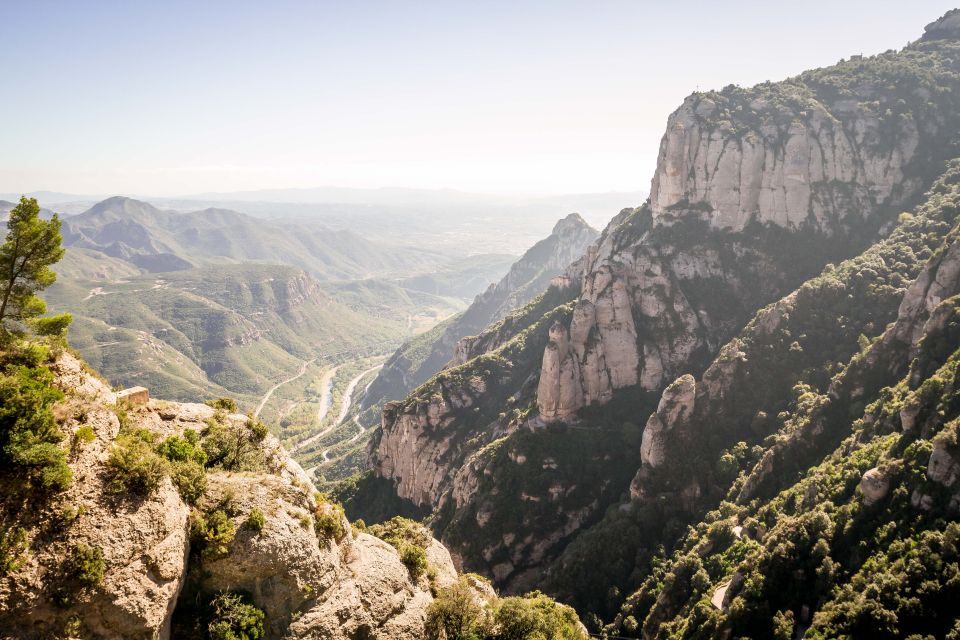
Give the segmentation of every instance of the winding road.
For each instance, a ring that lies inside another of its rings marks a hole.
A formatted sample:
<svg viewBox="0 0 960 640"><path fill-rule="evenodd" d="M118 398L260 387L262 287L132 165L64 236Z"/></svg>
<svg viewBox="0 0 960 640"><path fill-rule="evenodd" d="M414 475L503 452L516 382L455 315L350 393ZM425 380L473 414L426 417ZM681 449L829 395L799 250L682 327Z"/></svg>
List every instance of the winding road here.
<svg viewBox="0 0 960 640"><path fill-rule="evenodd" d="M301 365L298 373L292 377L278 383L269 389L264 396L254 413L254 417L258 417L266 403L267 403L274 392L280 387L294 381L304 375L309 365L316 361L317 357L303 362Z"/></svg>
<svg viewBox="0 0 960 640"><path fill-rule="evenodd" d="M345 391L341 405L341 411L334 426L340 426L349 413L352 403L352 397L357 385L363 377L372 372L380 369L385 365L381 364L363 371L350 381ZM360 431L347 442L352 442L363 433L363 428L358 419L355 415L354 420ZM328 454L331 448L327 448L321 454L323 461L328 463L329 459ZM328 432L332 427L328 429L323 432Z"/></svg>
<svg viewBox="0 0 960 640"><path fill-rule="evenodd" d="M321 425L329 411L332 400L332 389L334 376L339 368L339 365L325 372L321 380L321 387L323 390L321 398L320 406L317 413L317 421ZM322 430L297 444L292 450L292 454L308 446L327 433L332 429L334 425Z"/></svg>

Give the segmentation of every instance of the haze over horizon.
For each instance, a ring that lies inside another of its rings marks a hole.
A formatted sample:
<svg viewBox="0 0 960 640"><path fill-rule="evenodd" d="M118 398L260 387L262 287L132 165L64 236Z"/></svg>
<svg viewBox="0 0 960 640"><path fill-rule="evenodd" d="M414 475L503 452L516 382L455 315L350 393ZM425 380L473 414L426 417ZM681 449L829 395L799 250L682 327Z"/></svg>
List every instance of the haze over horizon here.
<svg viewBox="0 0 960 640"><path fill-rule="evenodd" d="M451 189L483 193L563 194L647 190L667 116L691 91L783 79L812 66L831 64L857 50L868 56L919 38L918 14L933 20L952 4L930 0L908 5L859 1L843 3L812 2L786 20L752 1L658 5L620 1L448 4L340 3L209 3L199 7L175 1L155 8L139 3L8 2L0 10L8 34L0 43L0 66L11 94L2 107L5 122L11 123L0 158L0 192L56 191L81 194L139 194L166 197L215 192L318 187ZM809 50L811 32L817 35L816 50ZM819 19L829 9L831 21Z"/></svg>

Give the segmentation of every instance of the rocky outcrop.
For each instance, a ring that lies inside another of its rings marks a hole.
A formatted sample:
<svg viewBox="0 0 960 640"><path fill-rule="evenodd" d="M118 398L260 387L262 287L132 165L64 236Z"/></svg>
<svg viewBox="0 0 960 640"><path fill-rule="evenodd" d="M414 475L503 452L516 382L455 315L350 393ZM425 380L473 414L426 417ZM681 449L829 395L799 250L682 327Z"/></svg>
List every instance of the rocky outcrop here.
<svg viewBox="0 0 960 640"><path fill-rule="evenodd" d="M693 377L689 374L680 378L664 390L656 410L647 421L642 437L641 452L641 464L655 468L661 465L666 459L666 439L671 430L682 427L684 422L692 416L696 395L696 383Z"/></svg>
<svg viewBox="0 0 960 640"><path fill-rule="evenodd" d="M783 91L793 104L789 106L769 95L718 96L694 94L669 119L651 189L651 201L655 217L666 222L681 212L695 210L714 227L740 231L753 222L795 228L807 225L829 233L847 216L871 215L879 209L897 203L920 187L916 178L907 178L905 170L917 152L920 137L914 122L905 122L890 146L878 144L882 136L882 113L856 100L819 101L806 86L786 84Z"/></svg>
<svg viewBox="0 0 960 640"><path fill-rule="evenodd" d="M936 482L946 487L952 487L960 477L960 461L953 455L945 442L935 440L933 449L928 462L927 472L927 476L931 481Z"/></svg>
<svg viewBox="0 0 960 640"><path fill-rule="evenodd" d="M407 428L406 415L421 414L424 401L440 406L436 390L422 389L383 425L380 443L372 458L377 469L420 504L446 505L456 479L469 501L439 514L437 526L472 566L491 572L496 565L505 584L519 572L537 570L509 556L534 529L551 536L566 524L539 514L516 523L513 543L487 555L494 541L486 535L482 546L469 540L468 526L511 519L521 501L546 501L550 487L545 476L507 467L511 429L549 425L541 439L568 443L585 430L646 421L645 432L630 445L643 475L612 488L639 496L676 496L681 509L692 509L718 491L716 477L736 470L714 458L693 469L666 459L673 437L681 447L720 442L737 434L728 447L774 429L781 413L789 415L792 391L808 367L827 367L838 360L814 360L828 349L808 342L806 331L834 341L815 312L817 295L843 309L842 291L867 298L875 294L860 285L878 272L865 265L847 265L859 273L856 280L844 273L833 282L823 269L857 255L896 226L896 215L934 182L951 150L942 142L958 121L957 93L933 91L931 83L953 87L952 52L918 44L903 52L846 62L779 83L694 94L669 119L648 204L619 214L569 271L576 298L548 323L527 316L526 328L538 330L540 370L528 371L512 360L501 366L502 335L519 336L491 328L478 340L465 341L460 357L487 382L488 394L474 398L473 409L445 411L442 428L413 431L419 443L407 452L432 451L424 465L379 464L386 443L398 444L396 433ZM687 374L693 375L691 415L669 423L658 413L648 421L650 405L669 382ZM877 298L877 318L856 317L856 333L846 322L838 359L856 354L858 334L875 335L893 318L899 300L883 291ZM892 290L914 278L927 254L915 261L891 254L878 271L891 274ZM594 497L608 490L610 451L581 462ZM926 61L939 70L936 79L890 71L902 63L913 68ZM749 462L769 477L777 463L772 456ZM445 402L464 390L452 375L441 395ZM793 295L789 293L823 271L825 279ZM429 481L424 494L411 487L410 474ZM790 364L779 368L773 353L790 353ZM477 405L497 405L500 414L476 413ZM757 488L751 475L744 483L741 498ZM905 265L902 274L887 269L893 263ZM790 318L799 309L811 317ZM917 252L932 249L917 241ZM529 412L535 394L536 413Z"/></svg>
<svg viewBox="0 0 960 640"><path fill-rule="evenodd" d="M942 117L902 116L894 127L890 120L908 108L919 114L930 89L917 85L907 101L881 83L863 82L840 96L815 71L779 84L693 94L669 117L651 187L647 227L623 221L609 230L587 256L578 311L581 327L570 326L571 343L582 359L584 405L607 400L612 390L635 385L653 391L675 376L699 351L715 349L733 334L717 330L729 312L704 303L698 283L721 281L730 289L722 294L753 309L784 294L785 278L768 264L769 274L748 265L758 257L743 255L737 265L707 241L691 250L690 243L707 240L714 231L732 248L765 228L798 234L796 242L826 242L826 238L858 237L878 229L901 207L916 200L930 183L918 174L927 167L939 168L949 157L937 138L957 116L957 105L948 101ZM946 38L956 17L948 17L929 27L928 34ZM761 255L775 260L780 249L764 243L748 243ZM748 281L761 286L761 292L743 291ZM822 265L840 255L826 256Z"/></svg>
<svg viewBox="0 0 960 640"><path fill-rule="evenodd" d="M487 327L504 319L515 309L524 305L549 288L570 290L571 297L577 284L566 272L571 264L578 259L599 234L575 212L556 222L550 235L533 246L514 264L503 278L477 297L466 311L450 320L440 332L432 332L415 338L400 347L387 362L372 384L364 399L364 407L374 406L385 400L401 399L444 367L462 364L476 355L493 350L509 339L509 331L493 333L484 331Z"/></svg>
<svg viewBox="0 0 960 640"><path fill-rule="evenodd" d="M574 414L584 403L579 360L571 348L567 329L559 323L555 323L550 329L549 335L550 341L544 352L538 391L538 404L542 417L549 419L560 419Z"/></svg>
<svg viewBox="0 0 960 640"><path fill-rule="evenodd" d="M873 505L880 501L888 495L890 488L890 478L878 468L872 468L865 472L861 479L859 487L863 496L863 505L868 506Z"/></svg>
<svg viewBox="0 0 960 640"><path fill-rule="evenodd" d="M56 409L67 435L89 426L94 435L90 441L70 435L73 485L53 500L17 511L13 493L4 494L3 531L26 530L30 546L25 563L0 577L0 636L13 638L68 637L125 639L168 638L185 615L191 616L193 598L225 590L246 592L266 616L266 638L422 639L426 608L433 600L432 591L457 580L457 573L447 549L427 536L426 553L432 575L413 578L394 547L365 533L351 533L350 523L331 505L323 503L305 474L271 435L263 442L264 471L235 473L214 469L207 470L207 489L193 514L168 476L145 498L113 490L107 460L122 426L113 407L115 395L104 383L86 371L77 359L65 353L50 366L67 397ZM150 400L123 413L126 429L144 429L162 438L190 430L201 432L215 412L207 405ZM190 521L218 509L226 512L236 532L223 554L209 557L191 554ZM71 583L64 562L78 546L102 552L104 571L101 583L85 588ZM319 512L338 518L340 534L321 531L313 520ZM246 524L254 509L265 516L260 531ZM219 419L243 423L248 417L236 414Z"/></svg>

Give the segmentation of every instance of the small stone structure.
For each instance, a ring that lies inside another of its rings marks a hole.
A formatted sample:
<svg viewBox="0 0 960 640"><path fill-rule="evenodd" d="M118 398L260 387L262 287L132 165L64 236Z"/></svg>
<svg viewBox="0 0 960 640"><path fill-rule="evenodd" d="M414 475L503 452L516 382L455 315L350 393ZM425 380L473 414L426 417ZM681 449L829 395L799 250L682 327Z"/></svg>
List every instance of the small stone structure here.
<svg viewBox="0 0 960 640"><path fill-rule="evenodd" d="M116 396L118 404L124 403L130 405L142 405L147 403L150 398L148 389L141 386L134 386L118 392Z"/></svg>

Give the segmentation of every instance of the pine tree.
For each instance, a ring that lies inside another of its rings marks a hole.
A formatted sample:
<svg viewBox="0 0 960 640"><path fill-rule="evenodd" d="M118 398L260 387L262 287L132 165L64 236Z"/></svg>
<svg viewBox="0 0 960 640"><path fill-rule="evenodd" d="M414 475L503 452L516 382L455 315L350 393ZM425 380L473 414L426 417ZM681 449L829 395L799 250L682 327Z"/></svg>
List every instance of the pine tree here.
<svg viewBox="0 0 960 640"><path fill-rule="evenodd" d="M35 294L54 282L57 276L49 267L61 259L64 253L62 246L61 223L56 214L49 222L40 218L40 208L35 198L21 197L20 202L10 212L7 224L8 232L4 243L0 248L0 329L8 330L13 323L22 324L43 314L46 310L45 303Z"/></svg>

